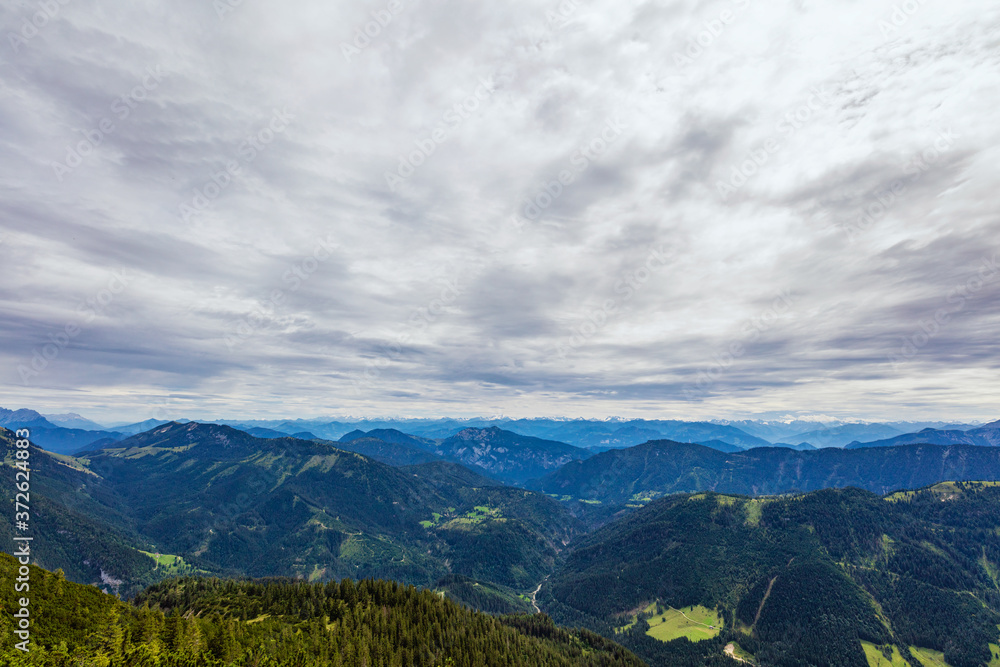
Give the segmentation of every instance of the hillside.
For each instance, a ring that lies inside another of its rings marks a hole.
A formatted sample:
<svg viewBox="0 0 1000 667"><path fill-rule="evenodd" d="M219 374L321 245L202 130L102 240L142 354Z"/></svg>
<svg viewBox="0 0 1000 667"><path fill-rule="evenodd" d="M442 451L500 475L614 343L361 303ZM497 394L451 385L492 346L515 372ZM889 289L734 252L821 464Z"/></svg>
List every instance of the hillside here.
<svg viewBox="0 0 1000 667"><path fill-rule="evenodd" d="M799 497L754 499L710 494L662 499L586 537L547 586L543 607L559 620L603 629L653 664L705 664L733 641L766 665L849 665L867 667L862 640L876 646L893 645L901 656L917 667L911 652L919 648L942 652L951 667L975 667L989 663L1000 632L1000 593L995 572L1000 561L1000 486L946 483L932 488L882 497L861 490L822 491ZM718 611L722 628L715 637L695 643L659 641L646 632L665 610L693 605Z"/></svg>
<svg viewBox="0 0 1000 667"><path fill-rule="evenodd" d="M489 665L639 667L642 663L625 649L591 632L559 629L544 617L493 617L468 610L434 593L383 581L339 582L313 584L276 581L240 582L187 578L164 583L145 591L133 607L93 588L66 581L61 575L30 566L31 653L15 650L10 618L17 609L13 587L5 586L0 594L2 617L0 661L7 666L91 664L118 667L141 665L234 665L324 667L332 665L411 665L423 667ZM18 562L0 553L0 572L4 581L14 580Z"/></svg>
<svg viewBox="0 0 1000 667"><path fill-rule="evenodd" d="M155 570L155 562L138 550L151 548L149 542L137 534L122 501L100 485L100 478L75 460L51 454L36 447L30 447L32 533L34 537L33 562L50 569L62 568L71 580L100 586L123 595L133 595L142 587L163 578ZM14 479L15 436L12 431L0 428L0 470L5 478ZM15 487L11 482L0 487L0 495L6 516L14 517ZM11 529L0 530L0 551L11 553L15 547Z"/></svg>
<svg viewBox="0 0 1000 667"><path fill-rule="evenodd" d="M832 448L808 451L799 451L782 447L757 448L738 453L724 453L697 445L667 441L658 441L622 450L612 450L583 461L572 462L556 472L530 484L531 488L562 498L595 501L611 504L639 503L671 493L709 491L753 495L764 495L854 486L878 493L917 488L948 480L1000 480L1000 449L970 446L941 447L932 445L847 450Z"/></svg>

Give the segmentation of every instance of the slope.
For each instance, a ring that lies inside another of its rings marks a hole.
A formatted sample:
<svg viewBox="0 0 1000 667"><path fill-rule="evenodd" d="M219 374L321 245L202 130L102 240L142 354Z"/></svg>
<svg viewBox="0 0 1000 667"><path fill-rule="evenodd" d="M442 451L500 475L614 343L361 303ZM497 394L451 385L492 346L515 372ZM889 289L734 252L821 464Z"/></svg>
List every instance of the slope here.
<svg viewBox="0 0 1000 667"><path fill-rule="evenodd" d="M543 607L561 621L588 624L612 634L632 617L633 625L615 636L656 665L694 656L702 664L721 652L727 643L736 642L766 665L867 665L861 641L881 646L892 643L911 664L910 645L942 652L952 667L974 667L991 661L990 643L997 642L1000 600L995 567L1000 560L1000 488L993 484L950 484L883 497L855 489L822 491L797 497L756 500L715 494L675 497L658 501L586 537L553 578ZM649 616L635 613L653 603L663 608L699 605L720 611L726 629L715 639L692 646L683 642L659 643L647 634Z"/></svg>
<svg viewBox="0 0 1000 667"><path fill-rule="evenodd" d="M237 665L323 667L334 665L412 665L426 667L441 665L517 664L529 666L591 665L637 667L643 663L622 647L586 631L570 631L558 628L545 618L512 617L501 619L465 609L428 591L420 591L391 582L373 581L314 584L286 582L229 582L212 579L181 579L146 590L134 607L90 587L67 582L60 574L29 566L32 630L29 654L14 649L12 616L18 608L12 586L0 592L2 615L0 662L8 666L89 664L122 667L136 665ZM15 579L18 566L14 558L0 553L0 572L6 582Z"/></svg>

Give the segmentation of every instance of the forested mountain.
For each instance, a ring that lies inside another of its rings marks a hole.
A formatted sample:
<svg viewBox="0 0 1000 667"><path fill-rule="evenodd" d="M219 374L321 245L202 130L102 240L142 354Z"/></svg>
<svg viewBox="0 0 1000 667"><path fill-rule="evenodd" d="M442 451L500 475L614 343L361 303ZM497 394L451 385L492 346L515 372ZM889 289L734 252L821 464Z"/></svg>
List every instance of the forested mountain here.
<svg viewBox="0 0 1000 667"><path fill-rule="evenodd" d="M556 469L567 462L591 456L593 452L560 442L520 435L494 427L485 429L466 428L451 437L437 440L410 435L394 429L376 429L366 432L357 429L342 436L336 446L358 452L392 465L407 465L437 460L445 460L459 463L502 482L518 484Z"/></svg>
<svg viewBox="0 0 1000 667"><path fill-rule="evenodd" d="M557 469L568 462L589 457L592 452L560 442L520 435L494 427L484 429L468 428L434 445L432 451L443 458L461 463L506 483L521 483Z"/></svg>
<svg viewBox="0 0 1000 667"><path fill-rule="evenodd" d="M172 423L137 435L78 460L33 449L33 488L39 499L35 510L49 513L39 529L53 532L38 555L40 564L63 568L70 577L88 583L117 582L114 589L126 594L164 574L144 551L180 557L184 567L225 575L296 576L317 579L376 576L427 586L451 574L483 579L514 591L527 591L554 569L558 554L583 527L561 504L538 493L499 486L453 464L445 468L395 468L324 442L288 438L260 439L227 426ZM12 432L6 431L3 440L10 451Z"/></svg>
<svg viewBox="0 0 1000 667"><path fill-rule="evenodd" d="M890 645L914 667L921 665L913 655L921 649L939 651L951 667L976 667L990 662L1000 635L1000 588L996 577L1000 560L1000 489L996 485L947 483L925 490L882 497L856 489L822 491L798 497L757 499L708 494L662 499L584 538L546 588L543 607L562 622L583 623L615 636L653 664L704 664L720 657L726 643L735 642L766 666L826 665L867 667L862 641L879 648ZM722 632L695 645L685 640L664 643L647 634L654 616L698 604L720 614Z"/></svg>
<svg viewBox="0 0 1000 667"><path fill-rule="evenodd" d="M153 560L139 551L150 549L149 542L138 535L121 499L98 483L99 478L74 459L50 454L36 447L30 447L30 502L34 540L32 550L33 562L50 569L62 568L73 581L98 585L123 595L135 594L140 588L159 579ZM0 496L7 517L14 517L15 493L13 468L16 449L14 432L0 428L0 468L11 483L0 485ZM10 520L0 532L0 551L11 553L15 546Z"/></svg>
<svg viewBox="0 0 1000 667"><path fill-rule="evenodd" d="M350 442L362 438L372 438L395 444L404 445L416 449L431 451L436 446L437 442L433 439L417 437L400 431L396 429L374 429L366 433L365 431L356 430L342 436L338 441L342 443Z"/></svg>
<svg viewBox="0 0 1000 667"><path fill-rule="evenodd" d="M4 612L0 618L0 662L8 667L100 665L108 667L161 667L187 665L202 667L252 665L256 667L405 666L422 667L496 665L554 667L570 666L639 667L642 663L624 648L592 632L560 629L544 616L494 617L468 610L436 594L384 581L344 581L319 584L286 581L244 582L186 578L162 583L144 592L132 606L92 588L66 581L60 572L52 573L30 566L31 642L27 653L15 649L12 616L19 608L13 586L2 587L0 599ZM0 553L0 572L4 581L14 581L18 565L14 558Z"/></svg>
<svg viewBox="0 0 1000 667"><path fill-rule="evenodd" d="M802 451L809 451L814 450L819 448L808 442L802 442L796 445L785 443L777 443L773 446L778 447L782 447Z"/></svg>
<svg viewBox="0 0 1000 667"><path fill-rule="evenodd" d="M434 461L441 460L438 456L428 451L393 442L389 442L373 437L358 437L329 443L342 450L355 452L389 465L398 466L412 465Z"/></svg>
<svg viewBox="0 0 1000 667"><path fill-rule="evenodd" d="M833 448L810 451L798 451L781 447L757 448L738 453L724 453L698 445L665 441L657 441L627 449L604 452L584 461L572 462L554 473L531 483L530 487L555 496L614 504L642 501L672 493L708 490L751 495L762 495L854 486L881 493L899 489L913 489L948 480L1000 480L1000 449L969 446L940 447L932 445L850 450Z"/></svg>
<svg viewBox="0 0 1000 667"><path fill-rule="evenodd" d="M727 453L735 453L744 451L742 448L717 440L695 443L711 449Z"/></svg>

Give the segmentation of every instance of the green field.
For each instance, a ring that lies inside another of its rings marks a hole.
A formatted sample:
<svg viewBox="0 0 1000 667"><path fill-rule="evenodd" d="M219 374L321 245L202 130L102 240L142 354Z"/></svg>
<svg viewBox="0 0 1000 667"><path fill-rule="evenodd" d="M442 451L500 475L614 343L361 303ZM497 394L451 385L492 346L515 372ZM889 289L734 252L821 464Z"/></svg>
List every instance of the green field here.
<svg viewBox="0 0 1000 667"><path fill-rule="evenodd" d="M446 516L436 512L432 513L432 519L421 521L421 525L427 529L442 527L454 529L478 524L488 520L503 520L501 509L488 506L477 506L459 517L454 514L456 508L450 508Z"/></svg>
<svg viewBox="0 0 1000 667"><path fill-rule="evenodd" d="M996 644L989 644L991 652L994 656L988 664L987 667L1000 667L1000 656L1000 645Z"/></svg>
<svg viewBox="0 0 1000 667"><path fill-rule="evenodd" d="M879 647L869 642L861 641L868 663L869 667L911 667L908 662L904 660L897 647L893 646L891 659L887 659Z"/></svg>
<svg viewBox="0 0 1000 667"><path fill-rule="evenodd" d="M910 646L910 650L914 657L925 667L949 667L945 660L942 652Z"/></svg>
<svg viewBox="0 0 1000 667"><path fill-rule="evenodd" d="M721 632L722 622L717 613L702 606L692 606L680 610L668 609L661 614L657 614L647 619L650 627L646 634L658 640L666 642L685 637L694 642L715 637Z"/></svg>
<svg viewBox="0 0 1000 667"><path fill-rule="evenodd" d="M168 575L177 575L194 574L196 569L179 556L166 554L160 554L158 558L156 554L139 550L144 554L157 561L157 570L161 571Z"/></svg>

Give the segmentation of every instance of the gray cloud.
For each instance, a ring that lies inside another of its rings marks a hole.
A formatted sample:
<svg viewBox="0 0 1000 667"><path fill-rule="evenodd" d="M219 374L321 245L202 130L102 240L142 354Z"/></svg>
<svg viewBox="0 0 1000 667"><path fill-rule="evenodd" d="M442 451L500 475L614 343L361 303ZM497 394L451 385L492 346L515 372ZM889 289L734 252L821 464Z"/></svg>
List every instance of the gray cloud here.
<svg viewBox="0 0 1000 667"><path fill-rule="evenodd" d="M520 1L498 5L412 0L350 60L342 49L385 3L337 7L310 1L289 9L245 2L221 19L209 2L144 0L126 7L84 0L63 6L32 38L10 45L37 5L11 2L0 9L5 40L0 76L0 247L6 262L0 293L0 405L127 419L167 408L187 417L343 414L623 415L690 418L801 411L852 417L995 419L999 278L969 283L997 251L997 159L998 9L985 0L946 6L928 4L886 39L882 25L893 2L818 4L588 2L550 22L560 3ZM517 226L513 220L567 169L575 173L538 218ZM737 17L685 66L677 59L730 4ZM579 153L612 119L627 127L618 140L580 166ZM393 190L385 178L416 152L419 165ZM728 199L718 193L741 167L751 172ZM119 291L104 295L114 271L134 277ZM271 119L285 109L292 117L283 131L267 134ZM195 215L182 214L197 193L211 202ZM947 317L924 341L920 333L942 308ZM927 158L942 132L954 134L953 143ZM644 269L653 249L667 254L665 264ZM774 317L767 314L781 294L792 304ZM91 146L103 120L114 124ZM239 173L219 177L235 161Z"/></svg>

